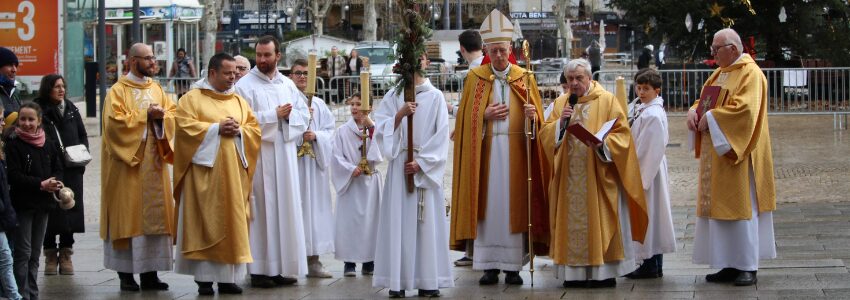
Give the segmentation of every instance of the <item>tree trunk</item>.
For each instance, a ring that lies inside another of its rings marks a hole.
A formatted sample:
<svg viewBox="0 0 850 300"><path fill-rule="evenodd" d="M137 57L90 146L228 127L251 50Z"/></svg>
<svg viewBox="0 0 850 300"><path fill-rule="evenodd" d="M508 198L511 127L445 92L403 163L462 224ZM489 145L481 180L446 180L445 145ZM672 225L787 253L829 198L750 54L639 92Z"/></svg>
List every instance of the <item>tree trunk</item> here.
<svg viewBox="0 0 850 300"><path fill-rule="evenodd" d="M203 4L204 8L204 16L202 24L202 28L204 39L202 45L202 49L201 54L202 58L201 62L201 66L205 66L206 64L215 53L216 38L220 17L219 12L223 10L223 0L205 0Z"/></svg>
<svg viewBox="0 0 850 300"><path fill-rule="evenodd" d="M298 30L297 23L298 25L298 17L300 9L301 4L300 1L294 1L293 4L293 8L292 6L293 11L292 16L289 16L290 25L291 27L291 31L295 31Z"/></svg>
<svg viewBox="0 0 850 300"><path fill-rule="evenodd" d="M375 4L375 0L365 0L364 19L364 24L363 28L364 32L364 41L377 41L377 20Z"/></svg>
<svg viewBox="0 0 850 300"><path fill-rule="evenodd" d="M331 0L313 0L310 9L313 18L312 22L314 30L313 33L320 36L323 35L323 25L327 12L331 5Z"/></svg>
<svg viewBox="0 0 850 300"><path fill-rule="evenodd" d="M567 14L569 10L569 6L571 1L567 0L557 0L555 10L556 21L558 25L559 31L559 37L562 42L562 53L561 57L571 58L571 34L567 34L569 29L566 20L569 16Z"/></svg>

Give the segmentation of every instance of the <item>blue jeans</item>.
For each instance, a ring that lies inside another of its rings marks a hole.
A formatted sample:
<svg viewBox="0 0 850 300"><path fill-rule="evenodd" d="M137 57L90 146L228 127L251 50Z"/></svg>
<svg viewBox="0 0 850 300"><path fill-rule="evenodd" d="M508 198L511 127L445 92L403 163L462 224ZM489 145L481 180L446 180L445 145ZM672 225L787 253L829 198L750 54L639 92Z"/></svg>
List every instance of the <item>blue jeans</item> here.
<svg viewBox="0 0 850 300"><path fill-rule="evenodd" d="M0 295L7 298L15 300L22 299L22 298L18 291L13 271L13 259L9 245L10 245L5 232L0 232Z"/></svg>

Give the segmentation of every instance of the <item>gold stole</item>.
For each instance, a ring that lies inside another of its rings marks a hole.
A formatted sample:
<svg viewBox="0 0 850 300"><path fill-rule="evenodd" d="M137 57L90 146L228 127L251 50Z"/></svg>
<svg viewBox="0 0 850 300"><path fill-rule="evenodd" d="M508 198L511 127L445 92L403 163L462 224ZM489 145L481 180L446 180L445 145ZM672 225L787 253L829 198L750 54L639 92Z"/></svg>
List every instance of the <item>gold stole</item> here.
<svg viewBox="0 0 850 300"><path fill-rule="evenodd" d="M697 216L701 217L710 217L711 209L711 185L712 163L713 157L715 153L714 145L711 136L710 131L707 130L700 133L702 143L707 145L699 145L703 150L699 158L700 167L699 171ZM727 81L731 72L721 72L711 86L716 86L725 87ZM716 103L716 107L720 107L724 103Z"/></svg>

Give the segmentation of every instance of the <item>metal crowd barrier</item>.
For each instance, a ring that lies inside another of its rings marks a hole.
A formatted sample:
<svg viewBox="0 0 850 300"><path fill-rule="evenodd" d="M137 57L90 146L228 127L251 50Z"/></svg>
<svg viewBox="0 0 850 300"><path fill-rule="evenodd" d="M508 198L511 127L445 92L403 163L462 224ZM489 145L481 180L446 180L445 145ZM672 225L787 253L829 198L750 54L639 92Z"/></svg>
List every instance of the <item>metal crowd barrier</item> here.
<svg viewBox="0 0 850 300"><path fill-rule="evenodd" d="M768 113L774 115L795 114L824 115L833 114L837 128L846 128L847 116L850 112L850 68L767 68L762 70L767 80L768 108ZM699 70L658 70L662 78L662 96L665 100L666 109L670 115L681 115L685 114L694 101L699 98L702 86L714 70L701 69ZM614 92L617 76L623 76L630 87L636 70L605 70L596 72L594 76L599 76L598 82L609 91ZM631 93L630 99L636 97Z"/></svg>

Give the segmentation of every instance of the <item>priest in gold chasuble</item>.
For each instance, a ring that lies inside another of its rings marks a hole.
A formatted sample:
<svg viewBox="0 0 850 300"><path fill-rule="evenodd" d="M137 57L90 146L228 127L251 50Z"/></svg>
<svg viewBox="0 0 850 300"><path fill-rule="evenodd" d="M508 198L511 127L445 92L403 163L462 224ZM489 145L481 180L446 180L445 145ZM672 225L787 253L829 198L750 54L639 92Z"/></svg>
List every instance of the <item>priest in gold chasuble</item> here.
<svg viewBox="0 0 850 300"><path fill-rule="evenodd" d="M479 284L496 284L501 271L505 272L505 282L509 284L523 284L519 272L528 261L527 247L528 217L528 174L527 157L531 155L532 199L532 224L536 251L545 251L548 240L548 217L543 177L546 165L541 151L533 141L529 154L526 149L525 125L527 114L531 115L536 128L540 128L543 112L536 83L532 76L529 87L525 82L527 74L524 69L508 61L513 28L509 20L497 10L493 10L481 26L481 35L492 63L473 68L467 75L455 127L450 245L453 250L463 250L473 246L473 269L486 271Z"/></svg>
<svg viewBox="0 0 850 300"><path fill-rule="evenodd" d="M767 113L767 81L762 71L748 54L742 54L742 44L739 36L733 29L724 29L715 33L711 48L719 67L708 79L704 86L719 86L728 91L725 99L721 100L702 117L697 117L696 108L702 104L697 101L688 113L687 124L691 132L701 136L697 141L699 165L696 225L693 256L693 262L697 264L707 264L722 271L705 276L708 282L733 283L740 286L754 285L757 281L756 274L760 259L776 258L772 212L776 209L773 164Z"/></svg>
<svg viewBox="0 0 850 300"><path fill-rule="evenodd" d="M178 218L176 272L193 276L199 287L199 294L204 295L212 293L212 282L218 282L218 293L238 293L242 290L235 283L242 280L247 272L246 264L253 261L250 248L248 226L251 217L249 198L252 180L260 147L260 129L253 112L245 100L234 92L233 86L237 72L235 59L226 54L220 53L211 57L207 79L181 98L176 113L176 124L174 169L175 179L175 197L178 201L179 213Z"/></svg>
<svg viewBox="0 0 850 300"><path fill-rule="evenodd" d="M172 236L174 232L174 202L172 197L171 180L167 166L172 160L172 146L175 105L159 84L151 78L156 71L156 61L150 46L137 42L128 51L130 72L113 85L108 94L104 105L102 122L103 134L101 153L101 193L100 236L104 243L104 267L117 271L121 282L120 289L126 291L138 291L140 286L135 280L133 274L140 273L141 289L153 290L166 290L169 286L158 279L156 272L172 270Z"/></svg>
<svg viewBox="0 0 850 300"><path fill-rule="evenodd" d="M569 85L569 95L558 99L540 134L539 142L546 152L554 155L553 173L549 187L550 218L552 235L550 256L556 265L556 277L564 280L564 287L595 288L616 286L616 277L627 274L636 269L632 241L643 242L647 225L647 213L638 162L625 111L615 96L591 79L591 65L585 59L574 59L568 63L564 73ZM567 126L580 124L591 133L597 133L603 125L611 120L615 120L608 134L602 138L602 144L586 144L576 138L573 134L562 129ZM574 96L577 102L573 108L567 103L567 99Z"/></svg>

